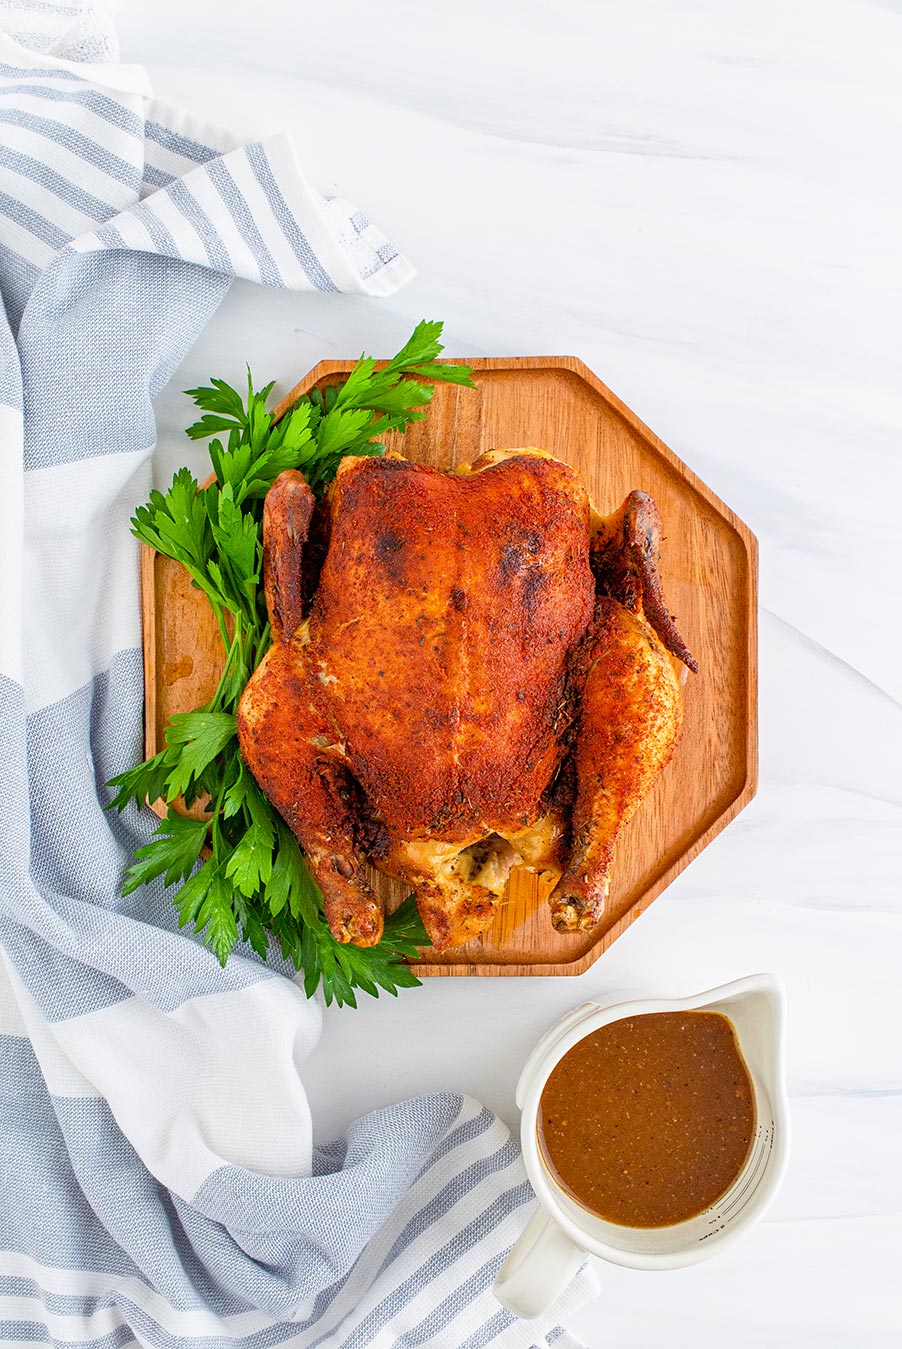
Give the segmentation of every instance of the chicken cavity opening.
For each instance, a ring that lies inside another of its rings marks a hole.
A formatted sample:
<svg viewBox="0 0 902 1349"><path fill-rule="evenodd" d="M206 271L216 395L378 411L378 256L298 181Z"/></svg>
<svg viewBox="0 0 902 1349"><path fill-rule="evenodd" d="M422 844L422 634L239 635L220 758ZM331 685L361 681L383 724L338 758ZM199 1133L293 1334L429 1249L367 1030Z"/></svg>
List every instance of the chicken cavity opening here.
<svg viewBox="0 0 902 1349"><path fill-rule="evenodd" d="M556 863L556 852L561 830L560 822L550 812L531 825L506 837L493 832L462 848L454 842L431 839L409 840L400 845L396 857L397 873L413 880L419 878L431 880L462 897L472 887L479 887L499 897L504 894L511 873L515 868L524 867L541 874L561 875Z"/></svg>
<svg viewBox="0 0 902 1349"><path fill-rule="evenodd" d="M509 842L497 834L490 834L485 838L463 849L452 859L448 868L448 875L466 884L480 886L499 896L504 892L511 870L524 862L522 855L515 850Z"/></svg>

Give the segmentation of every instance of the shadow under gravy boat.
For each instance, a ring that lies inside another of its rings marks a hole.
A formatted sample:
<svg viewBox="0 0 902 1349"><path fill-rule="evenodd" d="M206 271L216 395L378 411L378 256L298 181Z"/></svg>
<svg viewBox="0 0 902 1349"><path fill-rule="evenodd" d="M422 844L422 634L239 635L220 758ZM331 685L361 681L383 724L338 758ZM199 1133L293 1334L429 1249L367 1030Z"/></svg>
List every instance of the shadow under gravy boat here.
<svg viewBox="0 0 902 1349"><path fill-rule="evenodd" d="M758 973L681 1000L613 995L611 1001L583 1003L556 1023L537 1044L522 1072L515 1097L521 1112L521 1142L525 1167L540 1206L513 1247L494 1284L495 1297L518 1317L532 1318L547 1310L566 1288L588 1253L627 1267L649 1270L671 1269L699 1262L722 1250L763 1213L778 1188L788 1160L789 1120L783 1061L783 988L773 975ZM641 1014L701 1010L723 1013L732 1024L754 1088L756 1126L748 1158L727 1191L713 1205L694 1218L661 1228L632 1228L608 1222L577 1203L560 1187L548 1168L538 1142L539 1102L548 1077L565 1054L587 1035L612 1022Z"/></svg>

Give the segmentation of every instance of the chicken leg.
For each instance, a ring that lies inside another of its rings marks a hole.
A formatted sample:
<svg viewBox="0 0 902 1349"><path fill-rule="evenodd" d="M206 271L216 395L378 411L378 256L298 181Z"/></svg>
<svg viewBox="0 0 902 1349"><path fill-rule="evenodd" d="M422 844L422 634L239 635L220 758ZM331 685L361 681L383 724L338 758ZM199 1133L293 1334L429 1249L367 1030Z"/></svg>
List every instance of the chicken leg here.
<svg viewBox="0 0 902 1349"><path fill-rule="evenodd" d="M553 924L561 932L591 930L599 920L608 895L615 842L674 751L682 722L682 700L669 651L695 673L699 669L665 604L659 571L661 522L654 498L643 491L632 491L618 510L606 517L594 516L591 558L599 594L593 622L574 676L582 686L580 718L574 755L578 793L572 816L572 853L569 866L549 898Z"/></svg>
<svg viewBox="0 0 902 1349"><path fill-rule="evenodd" d="M675 749L682 718L682 706L677 679L668 652L650 624L608 596L598 599L592 629L583 651L584 679L579 727L574 753L578 791L572 814L573 846L569 866L550 896L552 923L558 932L590 931L598 921L607 899L615 842Z"/></svg>
<svg viewBox="0 0 902 1349"><path fill-rule="evenodd" d="M383 916L380 903L365 879L355 838L354 785L330 726L315 708L310 682L315 677L305 656L306 631L302 618L302 551L313 510L313 495L301 474L293 470L282 473L267 495L263 517L264 583L274 642L243 695L238 710L238 734L242 753L259 785L301 843L322 892L326 919L336 940L362 946L376 945L383 934Z"/></svg>

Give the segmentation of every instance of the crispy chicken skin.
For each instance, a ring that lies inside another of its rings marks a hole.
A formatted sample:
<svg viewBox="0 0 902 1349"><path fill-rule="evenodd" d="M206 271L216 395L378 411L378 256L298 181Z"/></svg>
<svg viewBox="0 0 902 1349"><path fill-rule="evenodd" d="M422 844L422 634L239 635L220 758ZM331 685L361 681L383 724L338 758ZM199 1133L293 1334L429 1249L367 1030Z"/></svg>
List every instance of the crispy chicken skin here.
<svg viewBox="0 0 902 1349"><path fill-rule="evenodd" d="M579 727L574 750L578 794L572 810L572 850L567 869L550 896L553 927L562 932L590 930L598 921L608 894L615 839L643 800L656 776L673 755L682 720L682 705L677 677L666 649L649 622L604 595L598 599L594 620L579 660L581 698Z"/></svg>
<svg viewBox="0 0 902 1349"><path fill-rule="evenodd" d="M328 923L337 939L370 946L382 937L382 913L363 873L363 858L412 885L429 937L438 948L461 944L487 928L514 865L560 876L551 898L552 921L561 932L587 928L602 912L616 836L673 750L680 724L680 694L666 646L693 665L664 605L657 573L660 524L652 498L634 492L615 516L598 518L573 470L541 450L492 451L451 473L392 457L344 459L328 499L328 544L309 614L302 614L306 538L313 513L312 495L298 472L283 473L267 495L264 513L264 577L275 643L247 686L237 714L240 743L252 773L298 838L322 887Z"/></svg>

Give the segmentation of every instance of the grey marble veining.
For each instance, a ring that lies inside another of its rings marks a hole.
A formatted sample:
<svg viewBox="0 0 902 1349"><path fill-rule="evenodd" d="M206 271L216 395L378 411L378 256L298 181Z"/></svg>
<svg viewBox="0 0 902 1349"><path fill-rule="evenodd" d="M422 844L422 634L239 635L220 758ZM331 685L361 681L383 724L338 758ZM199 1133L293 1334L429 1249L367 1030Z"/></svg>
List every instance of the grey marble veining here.
<svg viewBox="0 0 902 1349"><path fill-rule="evenodd" d="M653 1277L604 1266L602 1297L572 1324L591 1346L684 1349L885 1349L902 1342L897 1266L902 1248L900 989L902 946L902 645L899 638L902 352L902 11L898 4L840 0L714 5L704 0L558 3L461 0L452 8L398 0L313 7L268 0L240 9L202 0L122 1L123 58L146 63L157 93L252 133L287 128L314 183L359 202L421 270L418 280L389 302L286 295L238 285L160 402L159 475L199 454L181 435L190 410L178 391L212 374L240 378L245 360L284 390L321 357L390 352L420 316L444 317L450 354L578 354L757 531L761 548L761 785L757 799L593 969L578 980L430 980L418 993L330 1016L306 1077L322 1137L363 1109L431 1088L463 1088L514 1122L513 1085L527 1050L549 1022L578 1001L620 986L684 994L758 968L774 969L787 983L795 1147L786 1185L766 1220L738 1245L706 1265Z"/></svg>

